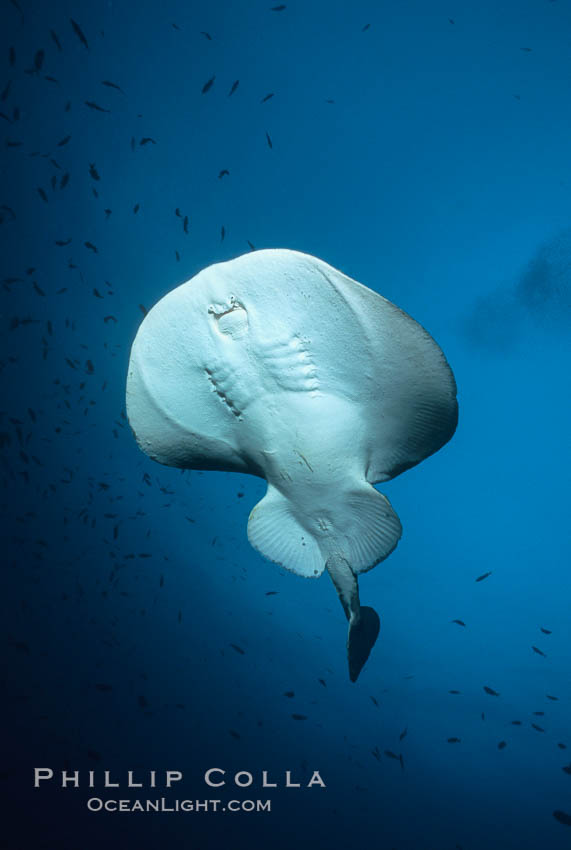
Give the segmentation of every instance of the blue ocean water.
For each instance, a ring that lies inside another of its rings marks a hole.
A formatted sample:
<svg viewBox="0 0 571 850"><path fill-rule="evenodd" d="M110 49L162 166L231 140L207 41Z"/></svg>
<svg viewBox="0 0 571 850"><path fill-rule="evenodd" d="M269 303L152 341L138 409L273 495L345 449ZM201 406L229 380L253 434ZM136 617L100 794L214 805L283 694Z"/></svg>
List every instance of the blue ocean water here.
<svg viewBox="0 0 571 850"><path fill-rule="evenodd" d="M102 846L192 850L330 847L535 850L568 848L571 841L571 639L569 557L569 388L571 304L570 6L567 0L448 2L260 2L3 0L0 13L1 461L4 752L1 777L3 847L84 850ZM418 320L440 342L457 378L461 418L455 436L440 452L381 488L404 523L403 538L393 555L361 579L361 598L381 615L381 634L357 683L347 677L345 617L328 577L307 582L262 559L246 542L247 515L266 490L262 480L244 475L177 470L153 464L137 447L125 417L125 383L130 347L144 313L167 292L207 266L253 249L288 247L315 255L384 295ZM271 799L270 812L90 812L91 799ZM202 776L211 767L226 769L227 787L208 789ZM286 770L304 786L317 769L327 787L284 788ZM61 788L61 771L80 771L80 788ZM53 769L55 778L34 789L35 767ZM230 784L236 771L253 773L250 789ZM184 780L165 790L164 770L182 771ZM128 769L146 786L126 789ZM280 788L261 788L263 769ZM102 788L104 770L121 788Z"/></svg>

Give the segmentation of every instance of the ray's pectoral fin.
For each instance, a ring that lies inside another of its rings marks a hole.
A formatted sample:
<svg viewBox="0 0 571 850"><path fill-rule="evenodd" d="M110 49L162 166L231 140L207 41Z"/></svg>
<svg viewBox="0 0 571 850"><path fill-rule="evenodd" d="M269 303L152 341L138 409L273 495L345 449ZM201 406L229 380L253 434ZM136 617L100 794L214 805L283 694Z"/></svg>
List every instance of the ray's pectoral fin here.
<svg viewBox="0 0 571 850"><path fill-rule="evenodd" d="M252 510L249 517L247 531L249 542L266 558L303 577L319 577L324 569L324 560L315 537L303 527L293 512L291 502L273 485L269 484L266 495Z"/></svg>
<svg viewBox="0 0 571 850"><path fill-rule="evenodd" d="M349 623L347 641L347 650L350 681L355 682L364 666L377 639L380 628L380 618L373 608L360 605L357 576L352 570L347 560L341 554L333 554L328 559L325 565L335 587Z"/></svg>

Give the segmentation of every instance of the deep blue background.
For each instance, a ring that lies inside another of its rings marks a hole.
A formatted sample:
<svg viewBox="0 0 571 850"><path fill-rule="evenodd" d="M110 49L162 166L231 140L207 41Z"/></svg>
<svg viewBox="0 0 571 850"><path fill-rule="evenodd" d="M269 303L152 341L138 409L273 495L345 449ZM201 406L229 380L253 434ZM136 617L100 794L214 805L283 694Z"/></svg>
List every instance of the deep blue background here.
<svg viewBox="0 0 571 850"><path fill-rule="evenodd" d="M1 824L6 848L138 847L195 850L226 847L507 848L569 848L571 829L553 818L554 809L571 813L571 753L570 714L569 444L571 287L571 7L568 1L401 2L288 0L284 11L271 11L272 0L93 2L2 0L0 26L1 377L0 429L4 647L2 797L11 809ZM454 370L459 387L460 425L450 445L384 488L403 522L404 536L393 556L361 580L362 600L381 612L382 634L357 684L347 680L344 615L329 580L304 581L264 561L246 542L247 513L265 491L262 481L244 476L160 468L139 452L124 417L124 388L130 346L145 308L205 266L249 251L248 240L258 247L288 247L312 253L395 301L436 336ZM181 769L186 777L179 797L211 798L201 779L205 768L292 770L301 777L320 769L328 789L274 792L271 815L88 814L87 791L32 790L32 766L88 770ZM69 20L78 21L89 45L82 45ZM403 755L404 770L385 751Z"/></svg>

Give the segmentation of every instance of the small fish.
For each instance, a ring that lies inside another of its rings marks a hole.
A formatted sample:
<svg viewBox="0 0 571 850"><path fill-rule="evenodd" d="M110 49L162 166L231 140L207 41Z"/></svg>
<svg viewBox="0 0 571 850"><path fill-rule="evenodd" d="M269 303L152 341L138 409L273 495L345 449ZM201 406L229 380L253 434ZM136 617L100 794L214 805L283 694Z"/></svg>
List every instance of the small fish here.
<svg viewBox="0 0 571 850"><path fill-rule="evenodd" d="M266 102L273 97L274 97L274 93L272 92L273 93L268 93L261 101L261 103L265 103Z"/></svg>
<svg viewBox="0 0 571 850"><path fill-rule="evenodd" d="M84 34L81 28L77 22L72 19L70 19L73 29L79 39L86 49L88 49L88 43Z"/></svg>
<svg viewBox="0 0 571 850"><path fill-rule="evenodd" d="M461 739L457 737L450 737L452 738L448 738L447 741L449 743L461 743Z"/></svg>
<svg viewBox="0 0 571 850"><path fill-rule="evenodd" d="M254 251L256 250L254 245L248 240L246 240L248 245L252 251Z"/></svg>
<svg viewBox="0 0 571 850"><path fill-rule="evenodd" d="M1 101L5 101L7 99L11 86L12 81L10 79L2 91L0 95L0 99Z"/></svg>
<svg viewBox="0 0 571 850"><path fill-rule="evenodd" d="M66 145L70 140L72 135L68 135L63 138L57 143L57 146L62 147Z"/></svg>
<svg viewBox="0 0 571 850"><path fill-rule="evenodd" d="M200 34L201 34L207 38L207 40L212 41L212 37L209 33L205 31L201 31Z"/></svg>
<svg viewBox="0 0 571 850"><path fill-rule="evenodd" d="M231 643L230 646L237 652L242 655L246 654L245 653L245 652L242 648L235 644Z"/></svg>
<svg viewBox="0 0 571 850"><path fill-rule="evenodd" d="M140 204L138 202L133 208L133 213L136 214L137 214L140 208Z"/></svg>
<svg viewBox="0 0 571 850"><path fill-rule="evenodd" d="M89 171L90 175L94 180L98 181L100 180L100 176L96 168L94 163L90 163L89 167Z"/></svg>
<svg viewBox="0 0 571 850"><path fill-rule="evenodd" d="M385 756L386 756L395 760L399 760L399 756L397 755L393 752L389 750L385 750L384 752Z"/></svg>
<svg viewBox="0 0 571 850"><path fill-rule="evenodd" d="M84 101L85 105L94 110L107 113L110 113L110 110L104 108L100 106L96 103L92 101Z"/></svg>
<svg viewBox="0 0 571 850"><path fill-rule="evenodd" d="M57 48L59 52L62 52L62 48L61 44L57 35L53 29L50 29L50 35Z"/></svg>
<svg viewBox="0 0 571 850"><path fill-rule="evenodd" d="M220 171L218 175L218 179L220 179L224 176L229 176L230 172L226 169L224 169Z"/></svg>
<svg viewBox="0 0 571 850"><path fill-rule="evenodd" d="M564 825L571 826L571 815L564 812L560 810L553 810L553 817L559 822Z"/></svg>
<svg viewBox="0 0 571 850"><path fill-rule="evenodd" d="M285 4L281 4L274 7L270 7L272 8L270 10L278 12L286 9L286 5Z"/></svg>
<svg viewBox="0 0 571 850"><path fill-rule="evenodd" d="M399 737L399 741L402 741L405 737L407 734L407 732L408 730L406 726L405 729L400 733Z"/></svg>
<svg viewBox="0 0 571 850"><path fill-rule="evenodd" d="M283 695L289 698L293 698L295 694L294 695L294 691L285 691Z"/></svg>
<svg viewBox="0 0 571 850"><path fill-rule="evenodd" d="M279 593L276 591L269 591L264 594L267 596L277 595Z"/></svg>
<svg viewBox="0 0 571 850"><path fill-rule="evenodd" d="M70 176L68 172L67 172L61 177L60 184L60 189L62 189L66 187L69 181Z"/></svg>
<svg viewBox="0 0 571 850"><path fill-rule="evenodd" d="M93 295L98 298L103 299L104 296L101 295L97 289L98 288L93 288Z"/></svg>
<svg viewBox="0 0 571 850"><path fill-rule="evenodd" d="M378 701L377 700L374 696L370 696L370 698L374 705L378 707L379 705Z"/></svg>
<svg viewBox="0 0 571 850"><path fill-rule="evenodd" d="M497 744L498 750L502 750L503 749L507 746L507 742L502 740Z"/></svg>
<svg viewBox="0 0 571 850"><path fill-rule="evenodd" d="M69 239L65 240L56 240L55 244L60 247L66 246L70 244L72 240L70 237Z"/></svg>
<svg viewBox="0 0 571 850"><path fill-rule="evenodd" d="M44 50L40 49L36 53L34 57L34 68L35 72L39 72L43 65L45 54Z"/></svg>
<svg viewBox="0 0 571 850"><path fill-rule="evenodd" d="M541 650L535 646L530 647L532 648L533 652L543 657L546 657L546 654Z"/></svg>
<svg viewBox="0 0 571 850"><path fill-rule="evenodd" d="M232 737L236 739L240 739L240 737L239 733L232 729L231 730L230 728L229 733Z"/></svg>
<svg viewBox="0 0 571 850"><path fill-rule="evenodd" d="M488 571L477 578L474 580L477 582L479 582L485 579L491 575L492 573L492 571Z"/></svg>
<svg viewBox="0 0 571 850"><path fill-rule="evenodd" d="M558 701L558 697L548 694L546 694L546 698L552 701Z"/></svg>
<svg viewBox="0 0 571 850"><path fill-rule="evenodd" d="M150 143L155 144L156 144L156 140L154 138L150 137L142 137L138 145L143 146Z"/></svg>
<svg viewBox="0 0 571 850"><path fill-rule="evenodd" d="M105 209L104 211L106 218L107 220L113 211L110 209Z"/></svg>
<svg viewBox="0 0 571 850"><path fill-rule="evenodd" d="M531 713L535 716L544 716L545 714L545 712L541 711L535 711Z"/></svg>
<svg viewBox="0 0 571 850"><path fill-rule="evenodd" d="M571 763L570 765L564 766L562 768L563 771L569 775L571 775Z"/></svg>
<svg viewBox="0 0 571 850"><path fill-rule="evenodd" d="M299 720L306 720L307 718L307 716L303 714L300 714L294 713L290 716L294 719Z"/></svg>
<svg viewBox="0 0 571 850"><path fill-rule="evenodd" d="M101 81L104 86L115 89L124 94L124 92L121 87L117 84L107 80L102 80L104 81Z"/></svg>
<svg viewBox="0 0 571 850"><path fill-rule="evenodd" d="M109 315L105 317L104 318L104 323L106 323L106 324L110 321L117 323L118 320L117 319L114 315Z"/></svg>
<svg viewBox="0 0 571 850"><path fill-rule="evenodd" d="M15 62L16 56L14 47L10 47L9 50L9 63L12 68L15 64Z"/></svg>
<svg viewBox="0 0 571 850"><path fill-rule="evenodd" d="M545 634L552 634L552 631L548 629L546 629L542 627L540 627L540 631Z"/></svg>
<svg viewBox="0 0 571 850"><path fill-rule="evenodd" d="M189 230L189 220L188 215L185 215L183 223L183 227L185 234L188 234Z"/></svg>
<svg viewBox="0 0 571 850"><path fill-rule="evenodd" d="M215 79L215 75L212 77L203 85L202 90L202 94L206 93L209 91L213 84Z"/></svg>
<svg viewBox="0 0 571 850"><path fill-rule="evenodd" d="M266 135L267 143L271 150L272 147L273 149L273 144L271 138L266 130Z"/></svg>
<svg viewBox="0 0 571 850"><path fill-rule="evenodd" d="M546 731L541 727L538 725L534 723L531 723L531 727L537 731L542 733Z"/></svg>
<svg viewBox="0 0 571 850"><path fill-rule="evenodd" d="M523 47L519 49L524 52L532 52L532 48L527 47Z"/></svg>
<svg viewBox="0 0 571 850"><path fill-rule="evenodd" d="M484 691L488 694L493 696L497 696L501 695L498 692L487 686L483 686Z"/></svg>
<svg viewBox="0 0 571 850"><path fill-rule="evenodd" d="M225 237L225 229L223 225L221 228L221 241L223 241Z"/></svg>
<svg viewBox="0 0 571 850"><path fill-rule="evenodd" d="M460 695L461 693L461 691L457 690L449 690L449 692L447 693L454 695Z"/></svg>
<svg viewBox="0 0 571 850"><path fill-rule="evenodd" d="M557 746L561 749L564 750L567 748L566 744L560 742Z"/></svg>
<svg viewBox="0 0 571 850"><path fill-rule="evenodd" d="M48 203L48 199L46 193L43 188L39 187L38 187L37 191L40 196L44 202Z"/></svg>
<svg viewBox="0 0 571 850"><path fill-rule="evenodd" d="M464 627L466 626L465 622L459 619L455 619L451 621L452 623L457 624Z"/></svg>
<svg viewBox="0 0 571 850"><path fill-rule="evenodd" d="M371 753L379 762L381 759L381 755L379 750L377 746L371 751Z"/></svg>
<svg viewBox="0 0 571 850"><path fill-rule="evenodd" d="M239 80L236 80L232 85L232 86L229 92L228 96L230 96L235 93L239 85Z"/></svg>
<svg viewBox="0 0 571 850"><path fill-rule="evenodd" d="M88 241L84 242L84 244L87 248L95 253L98 253L98 250L96 246L92 243Z"/></svg>
<svg viewBox="0 0 571 850"><path fill-rule="evenodd" d="M318 681L323 687L326 687L326 682L321 678L319 678Z"/></svg>
<svg viewBox="0 0 571 850"><path fill-rule="evenodd" d="M363 26L361 31L363 32L368 30L370 27L370 23L368 23Z"/></svg>

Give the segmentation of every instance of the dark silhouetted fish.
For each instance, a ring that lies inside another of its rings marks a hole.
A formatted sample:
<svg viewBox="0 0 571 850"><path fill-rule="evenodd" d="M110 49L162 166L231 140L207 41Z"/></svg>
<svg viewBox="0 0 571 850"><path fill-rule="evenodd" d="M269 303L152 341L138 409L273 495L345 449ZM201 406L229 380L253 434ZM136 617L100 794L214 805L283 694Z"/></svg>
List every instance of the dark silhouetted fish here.
<svg viewBox="0 0 571 850"><path fill-rule="evenodd" d="M40 196L44 202L48 203L48 199L46 193L43 188L39 187L38 187L37 191Z"/></svg>
<svg viewBox="0 0 571 850"><path fill-rule="evenodd" d="M266 96L265 95L261 101L261 103L263 103L274 97L274 93L268 93Z"/></svg>
<svg viewBox="0 0 571 850"><path fill-rule="evenodd" d="M532 648L533 652L543 657L546 657L546 654L541 650L535 646L530 647Z"/></svg>
<svg viewBox="0 0 571 850"><path fill-rule="evenodd" d="M208 32L204 31L202 31L199 33L206 37L209 41L212 41L212 37L211 36Z"/></svg>
<svg viewBox="0 0 571 850"><path fill-rule="evenodd" d="M89 171L90 175L94 180L98 181L100 180L100 176L96 168L94 163L90 163L89 167Z"/></svg>
<svg viewBox="0 0 571 850"><path fill-rule="evenodd" d="M303 714L294 713L290 716L294 719L299 720L306 720L307 718L307 716Z"/></svg>
<svg viewBox="0 0 571 850"><path fill-rule="evenodd" d="M271 138L266 130L266 135L267 143L270 148L273 148L273 144Z"/></svg>
<svg viewBox="0 0 571 850"><path fill-rule="evenodd" d="M102 83L104 86L115 89L124 94L124 92L121 87L117 84L107 80L103 80Z"/></svg>
<svg viewBox="0 0 571 850"><path fill-rule="evenodd" d="M459 619L455 619L451 621L451 622L459 625L464 627L466 626L465 622Z"/></svg>
<svg viewBox="0 0 571 850"><path fill-rule="evenodd" d="M230 172L226 169L224 169L220 171L218 177L220 179L224 176L229 176Z"/></svg>
<svg viewBox="0 0 571 850"><path fill-rule="evenodd" d="M295 694L294 695L294 691L285 691L283 695L289 698L293 698Z"/></svg>
<svg viewBox="0 0 571 850"><path fill-rule="evenodd" d="M461 741L461 739L457 737L450 737L452 738L448 738L447 741L449 743L460 743Z"/></svg>
<svg viewBox="0 0 571 850"><path fill-rule="evenodd" d="M498 746L499 751L500 750L504 749L507 745L507 742L505 741L500 741L497 746Z"/></svg>
<svg viewBox="0 0 571 850"><path fill-rule="evenodd" d="M156 144L156 141L151 137L142 137L138 145L143 146L150 143L155 144Z"/></svg>
<svg viewBox="0 0 571 850"><path fill-rule="evenodd" d="M476 580L474 581L479 582L485 579L491 575L493 571L489 571L476 578Z"/></svg>
<svg viewBox="0 0 571 850"><path fill-rule="evenodd" d="M88 43L84 34L81 28L77 22L72 19L70 19L73 29L78 38L87 50L88 48Z"/></svg>
<svg viewBox="0 0 571 850"><path fill-rule="evenodd" d="M487 686L483 686L484 691L488 694L493 696L497 696L501 695L498 692Z"/></svg>
<svg viewBox="0 0 571 850"><path fill-rule="evenodd" d="M270 10L278 12L286 9L286 5L285 4L281 4L274 7L270 7L272 8Z"/></svg>
<svg viewBox="0 0 571 850"><path fill-rule="evenodd" d="M370 23L366 23L362 28L362 33L370 28Z"/></svg>
<svg viewBox="0 0 571 850"><path fill-rule="evenodd" d="M256 250L254 245L248 240L246 240L248 245L252 251L254 251Z"/></svg>
<svg viewBox="0 0 571 850"><path fill-rule="evenodd" d="M62 48L61 44L57 35L53 29L50 29L50 35L57 48L59 52L62 52Z"/></svg>
<svg viewBox="0 0 571 850"><path fill-rule="evenodd" d="M106 113L110 113L110 110L104 108L92 101L84 101L85 105L94 110Z"/></svg>
<svg viewBox="0 0 571 850"><path fill-rule="evenodd" d="M553 631L543 628L544 627L540 627L541 632L548 635L553 633L551 632Z"/></svg>
<svg viewBox="0 0 571 850"><path fill-rule="evenodd" d="M213 84L215 79L215 75L214 75L203 85L202 90L202 94L207 93L211 88Z"/></svg>
<svg viewBox="0 0 571 850"><path fill-rule="evenodd" d="M71 135L67 135L58 142L57 145L61 147L66 145L70 140L71 139Z"/></svg>
<svg viewBox="0 0 571 850"><path fill-rule="evenodd" d="M239 85L239 80L236 80L232 85L232 86L229 92L228 96L231 96L237 89Z"/></svg>
<svg viewBox="0 0 571 850"><path fill-rule="evenodd" d="M231 643L230 646L237 652L242 655L246 654L245 653L245 651L239 646L235 644Z"/></svg>

